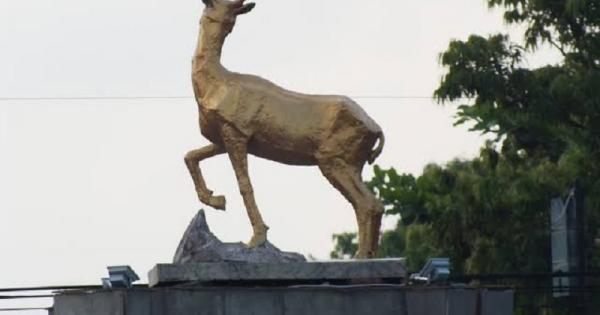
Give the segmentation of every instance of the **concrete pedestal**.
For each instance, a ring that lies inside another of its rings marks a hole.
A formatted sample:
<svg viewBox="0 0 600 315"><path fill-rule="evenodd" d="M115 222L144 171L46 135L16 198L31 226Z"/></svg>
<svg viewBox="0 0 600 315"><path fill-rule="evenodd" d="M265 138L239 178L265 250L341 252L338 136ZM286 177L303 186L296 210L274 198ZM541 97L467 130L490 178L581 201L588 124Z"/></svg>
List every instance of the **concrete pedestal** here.
<svg viewBox="0 0 600 315"><path fill-rule="evenodd" d="M266 315L360 315L364 314L391 315L512 315L513 299L512 291L505 289L488 290L479 288L457 287L414 287L401 284L406 276L404 259L365 260L285 263L255 263L225 262L158 265L149 272L149 286L126 289L111 289L59 292L54 299L53 315Z"/></svg>
<svg viewBox="0 0 600 315"><path fill-rule="evenodd" d="M261 288L214 287L133 289L123 290L107 290L71 292L59 294L54 298L53 315L240 315L367 315L371 314L384 315L513 315L513 293L509 290L490 290L475 288L462 288L440 287L426 288L395 285L374 285L334 286L322 285Z"/></svg>
<svg viewBox="0 0 600 315"><path fill-rule="evenodd" d="M253 284L270 282L276 285L332 283L358 282L363 283L373 282L377 283L384 282L399 283L406 278L405 259L401 258L388 259L345 260L310 262L266 263L226 262L216 262L181 264L158 264L148 273L149 287L167 286L188 283L196 285L232 285Z"/></svg>

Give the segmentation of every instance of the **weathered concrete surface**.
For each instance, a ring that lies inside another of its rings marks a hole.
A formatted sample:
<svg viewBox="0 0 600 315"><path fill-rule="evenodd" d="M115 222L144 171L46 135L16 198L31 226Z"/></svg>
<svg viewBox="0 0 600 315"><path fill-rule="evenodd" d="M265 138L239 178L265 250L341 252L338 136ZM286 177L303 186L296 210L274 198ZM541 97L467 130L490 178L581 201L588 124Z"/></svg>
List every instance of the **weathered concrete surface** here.
<svg viewBox="0 0 600 315"><path fill-rule="evenodd" d="M63 295L56 297L52 312L54 315L58 314L71 315L103 314L104 315L125 315L122 311L123 305L124 305L126 292L122 291L99 291L92 294L77 295Z"/></svg>
<svg viewBox="0 0 600 315"><path fill-rule="evenodd" d="M191 221L181 240L174 256L173 263L178 264L183 263L206 262L239 261L259 263L286 262L301 262L306 261L305 257L299 253L283 252L268 241L261 245L254 248L247 248L242 242L234 243L224 243L217 238L211 231L207 223L204 210L200 209L196 215Z"/></svg>
<svg viewBox="0 0 600 315"><path fill-rule="evenodd" d="M445 288L413 288L396 285L362 286L317 286L262 288L174 288L134 289L114 291L99 291L59 294L54 297L54 315L230 315L363 315L367 314L388 315L459 315L477 314L477 296L481 298L482 314L489 315L513 315L512 290L489 290Z"/></svg>
<svg viewBox="0 0 600 315"><path fill-rule="evenodd" d="M322 281L348 279L352 280L371 279L402 279L406 278L405 259L401 258L393 259L377 259L301 262L279 263L256 263L234 262L174 264L157 264L148 274L150 287L175 283L205 283L217 281L246 281L269 280L283 281L292 280L318 280Z"/></svg>
<svg viewBox="0 0 600 315"><path fill-rule="evenodd" d="M481 310L481 314L490 315L502 315L507 314L507 307L513 308L512 307L514 304L514 296L512 293L510 295L503 291L491 290L485 290L481 292L482 301Z"/></svg>

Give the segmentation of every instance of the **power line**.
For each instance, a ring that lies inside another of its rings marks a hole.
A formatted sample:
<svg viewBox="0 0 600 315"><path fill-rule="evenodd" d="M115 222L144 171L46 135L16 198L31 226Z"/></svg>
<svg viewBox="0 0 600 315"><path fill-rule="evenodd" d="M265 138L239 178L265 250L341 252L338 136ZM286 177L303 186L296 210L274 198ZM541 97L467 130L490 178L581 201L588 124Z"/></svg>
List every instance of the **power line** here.
<svg viewBox="0 0 600 315"><path fill-rule="evenodd" d="M130 100L153 99L194 99L194 96L79 96L77 97L0 97L0 101L39 101L54 100L59 101L82 100ZM351 98L362 99L436 99L435 97L429 96L412 96L390 95L356 95L354 96L347 96ZM469 98L461 98L465 100Z"/></svg>
<svg viewBox="0 0 600 315"><path fill-rule="evenodd" d="M139 99L192 99L195 97L189 96L91 96L87 97L83 96L81 97L4 97L0 98L0 101L26 101L49 100L116 100Z"/></svg>

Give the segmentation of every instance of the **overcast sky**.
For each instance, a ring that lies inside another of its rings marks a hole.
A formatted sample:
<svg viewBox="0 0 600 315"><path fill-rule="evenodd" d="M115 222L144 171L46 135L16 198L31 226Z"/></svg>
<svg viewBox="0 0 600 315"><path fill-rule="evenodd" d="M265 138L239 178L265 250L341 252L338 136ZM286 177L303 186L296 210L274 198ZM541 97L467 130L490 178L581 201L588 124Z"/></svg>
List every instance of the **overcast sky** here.
<svg viewBox="0 0 600 315"><path fill-rule="evenodd" d="M130 264L146 283L148 271L157 263L169 263L189 221L201 207L182 159L187 151L209 143L199 134L196 103L191 97L190 65L203 3L199 0L1 0L0 9L0 102L0 287L88 284L99 284L109 264ZM483 35L506 30L500 12L488 11L485 0L434 0L412 1L384 0L314 0L292 1L258 0L254 11L241 17L224 46L223 64L231 70L259 75L289 89L307 93L343 94L354 98L381 125L386 135L386 146L377 164L417 175L428 162L443 163L455 157L472 157L484 141L479 135L467 132L465 127L452 127L453 108L437 106L430 98L443 72L436 59L453 38L465 39L472 32ZM332 247L331 234L357 229L351 205L324 179L316 167L292 167L250 157L250 173L260 211L270 228L269 239L282 250L295 251L326 259ZM247 241L252 232L227 155L222 155L201 163L209 188L228 197L226 213L205 207L211 230L224 241ZM76 98L80 97L183 97L176 99L23 100L18 98ZM533 65L551 61L556 56L550 53L529 61ZM367 180L372 170L368 165L362 174ZM17 305L9 301L0 303L0 308ZM387 220L385 226L390 227L394 220Z"/></svg>

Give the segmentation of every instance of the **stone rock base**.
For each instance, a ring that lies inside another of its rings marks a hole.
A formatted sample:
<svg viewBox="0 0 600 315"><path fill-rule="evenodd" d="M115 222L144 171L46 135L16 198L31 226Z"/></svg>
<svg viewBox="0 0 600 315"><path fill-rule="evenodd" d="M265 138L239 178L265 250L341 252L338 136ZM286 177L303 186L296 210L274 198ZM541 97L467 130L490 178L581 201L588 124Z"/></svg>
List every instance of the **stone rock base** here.
<svg viewBox="0 0 600 315"><path fill-rule="evenodd" d="M303 262L307 260L303 255L296 253L282 251L268 241L264 244L258 247L250 249L246 248L244 244L240 242L236 243L225 243L219 240L210 230L207 223L205 214L202 208L191 221L181 240L174 256L173 263L178 264L182 264L204 262L224 262L228 261L233 262L268 263L285 262Z"/></svg>

